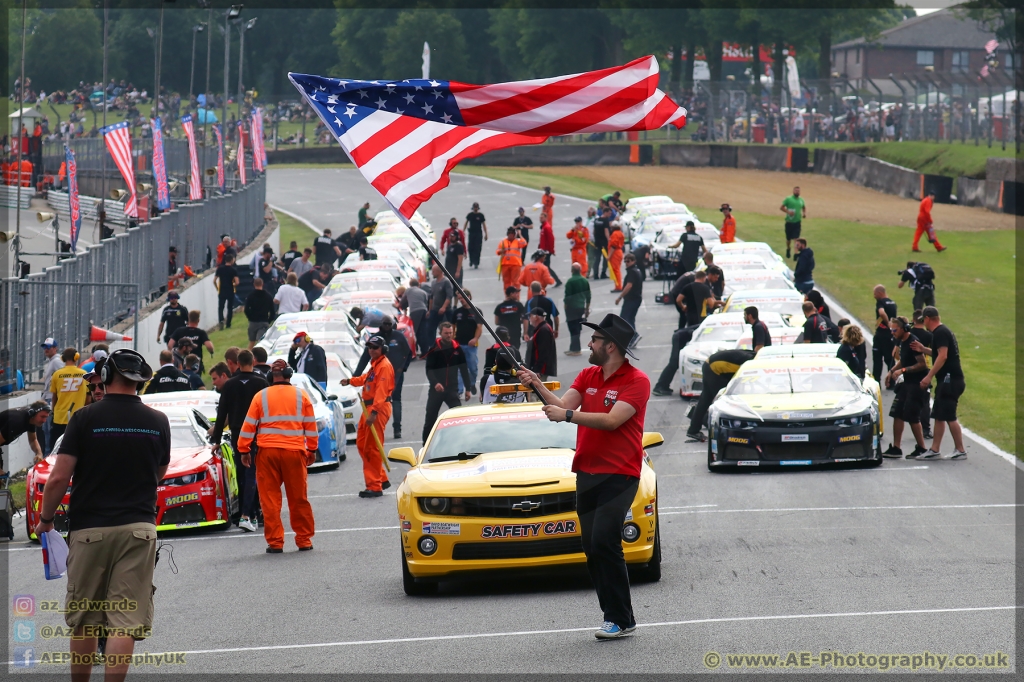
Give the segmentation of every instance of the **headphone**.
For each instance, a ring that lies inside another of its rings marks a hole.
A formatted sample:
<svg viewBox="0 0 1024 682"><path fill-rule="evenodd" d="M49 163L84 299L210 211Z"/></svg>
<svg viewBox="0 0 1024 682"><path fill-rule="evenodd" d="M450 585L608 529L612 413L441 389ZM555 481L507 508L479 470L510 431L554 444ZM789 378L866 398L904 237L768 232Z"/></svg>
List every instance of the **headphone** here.
<svg viewBox="0 0 1024 682"><path fill-rule="evenodd" d="M121 373L122 369L119 364L124 363L124 370L133 371L147 379L152 377L152 370L142 355L131 349L119 349L114 351L106 358L100 371L101 383L109 386L113 382L115 374Z"/></svg>
<svg viewBox="0 0 1024 682"><path fill-rule="evenodd" d="M897 321L904 332L909 333L912 331L913 327L912 323L904 319L897 318Z"/></svg>
<svg viewBox="0 0 1024 682"><path fill-rule="evenodd" d="M287 367L277 370L271 370L268 374L269 377L273 377L275 374L281 376L285 380L289 382L293 375L293 369L289 366L285 366Z"/></svg>
<svg viewBox="0 0 1024 682"><path fill-rule="evenodd" d="M51 411L48 405L44 403L40 405L32 404L27 409L27 413L30 419L32 418L41 412L47 412Z"/></svg>
<svg viewBox="0 0 1024 682"><path fill-rule="evenodd" d="M307 343L313 343L313 339L307 332L301 339Z"/></svg>
<svg viewBox="0 0 1024 682"><path fill-rule="evenodd" d="M77 363L79 361L80 357L79 351L78 353L77 350L74 357L74 361Z"/></svg>

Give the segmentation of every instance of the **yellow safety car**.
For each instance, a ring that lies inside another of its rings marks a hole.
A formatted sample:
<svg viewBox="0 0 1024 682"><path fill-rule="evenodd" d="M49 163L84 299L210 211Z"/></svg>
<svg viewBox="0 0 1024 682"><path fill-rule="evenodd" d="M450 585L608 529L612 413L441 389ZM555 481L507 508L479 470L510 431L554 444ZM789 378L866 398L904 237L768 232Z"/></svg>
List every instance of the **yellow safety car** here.
<svg viewBox="0 0 1024 682"><path fill-rule="evenodd" d="M445 412L434 426L424 447L417 453L408 446L389 450L388 459L413 466L397 490L403 584L406 594L415 595L436 591L438 582L477 573L514 569L546 570L585 563L576 508L575 475L571 470L575 450L577 425L549 422L537 402L512 402L457 408ZM649 458L645 453L639 488L622 530L622 551L636 579L660 580L661 551L657 507L657 480ZM644 448L656 447L664 441L660 433L644 433ZM524 387L507 385L493 387L495 393Z"/></svg>

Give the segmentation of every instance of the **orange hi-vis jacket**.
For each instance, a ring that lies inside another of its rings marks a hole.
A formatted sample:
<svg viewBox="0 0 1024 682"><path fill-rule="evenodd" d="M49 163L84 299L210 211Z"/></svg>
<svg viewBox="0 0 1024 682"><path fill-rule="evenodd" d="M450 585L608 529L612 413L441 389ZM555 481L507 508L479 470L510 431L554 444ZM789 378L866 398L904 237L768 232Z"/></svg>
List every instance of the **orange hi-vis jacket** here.
<svg viewBox="0 0 1024 682"><path fill-rule="evenodd" d="M253 398L241 430L238 445L239 452L248 453L258 433L260 448L276 448L304 452L318 450L318 434L313 406L309 398L301 388L286 384L276 384L264 389Z"/></svg>
<svg viewBox="0 0 1024 682"><path fill-rule="evenodd" d="M577 229L575 227L567 232L566 237L571 240L571 250L576 251L581 251L585 253L587 245L590 240L589 230L585 227Z"/></svg>
<svg viewBox="0 0 1024 682"><path fill-rule="evenodd" d="M926 226L932 224L931 212L933 205L933 200L928 196L921 200L919 207L919 213L917 219L918 224L924 225Z"/></svg>
<svg viewBox="0 0 1024 682"><path fill-rule="evenodd" d="M506 238L499 243L496 253L501 256L501 266L522 266L522 254L521 250L527 247L527 242L521 238L510 239ZM503 249L506 252L502 255Z"/></svg>
<svg viewBox="0 0 1024 682"><path fill-rule="evenodd" d="M389 359L382 354L378 359L371 361L370 371L366 374L352 377L350 382L353 387L363 386L362 398L367 405L376 407L387 402L395 388L395 376L393 367Z"/></svg>
<svg viewBox="0 0 1024 682"><path fill-rule="evenodd" d="M546 294L546 288L551 285L555 284L555 280L550 273L548 267L541 262L534 262L523 267L520 276L519 285L529 289L533 282L540 282L542 294Z"/></svg>

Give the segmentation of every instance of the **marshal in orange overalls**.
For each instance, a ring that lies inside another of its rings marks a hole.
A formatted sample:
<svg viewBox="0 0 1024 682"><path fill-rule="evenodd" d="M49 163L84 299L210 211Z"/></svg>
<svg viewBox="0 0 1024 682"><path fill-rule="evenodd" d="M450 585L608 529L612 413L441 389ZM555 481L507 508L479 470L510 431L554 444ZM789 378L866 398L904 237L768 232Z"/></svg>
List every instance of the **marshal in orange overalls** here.
<svg viewBox="0 0 1024 682"><path fill-rule="evenodd" d="M941 251L945 249L938 240L937 236L934 230L931 214L931 210L933 206L933 200L932 196L928 195L921 201L919 208L919 213L917 217L917 225L912 246L913 251L919 251L919 242L922 236L927 234L929 241L933 243L937 251Z"/></svg>
<svg viewBox="0 0 1024 682"><path fill-rule="evenodd" d="M571 262L581 265L581 275L586 278L588 270L587 251L587 246L590 240L589 230L583 225L577 228L575 227L567 232L566 237L571 241Z"/></svg>
<svg viewBox="0 0 1024 682"><path fill-rule="evenodd" d="M622 273L621 266L624 255L624 235L620 229L615 229L609 238L608 251L608 262L615 286L614 291L621 291L622 285Z"/></svg>
<svg viewBox="0 0 1024 682"><path fill-rule="evenodd" d="M720 243L732 243L735 241L736 221L734 217L730 214L724 218L720 236Z"/></svg>
<svg viewBox="0 0 1024 682"><path fill-rule="evenodd" d="M318 432L312 403L303 390L288 383L275 383L254 396L238 438L238 451L243 454L248 454L257 435L259 442L258 463L256 471L257 486L264 517L264 533L268 548L283 549L284 533L281 517L282 499L280 486L284 485L288 501L290 525L296 535L295 541L298 548L311 547L314 533L314 519L312 509L307 497L307 465L311 460L307 453L315 453L318 448Z"/></svg>
<svg viewBox="0 0 1024 682"><path fill-rule="evenodd" d="M351 378L351 386L363 387L362 398L366 405L358 426L356 445L363 462L364 478L367 490L376 492L382 490L383 483L388 480L383 461L384 454L378 446L378 440L383 446L385 428L392 414L391 395L395 386L395 376L393 366L384 354L371 361L369 373ZM367 411L376 413L375 421L371 425L367 420ZM378 438L373 438L375 431Z"/></svg>
<svg viewBox="0 0 1024 682"><path fill-rule="evenodd" d="M500 269L503 281L503 291L511 286L518 286L522 265L522 250L527 247L527 242L521 238L505 238L499 244L495 253L501 257Z"/></svg>
<svg viewBox="0 0 1024 682"><path fill-rule="evenodd" d="M553 212L553 206L555 202L555 196L549 192L542 195L541 202L543 207L543 211L547 214L547 218L549 222L554 223Z"/></svg>

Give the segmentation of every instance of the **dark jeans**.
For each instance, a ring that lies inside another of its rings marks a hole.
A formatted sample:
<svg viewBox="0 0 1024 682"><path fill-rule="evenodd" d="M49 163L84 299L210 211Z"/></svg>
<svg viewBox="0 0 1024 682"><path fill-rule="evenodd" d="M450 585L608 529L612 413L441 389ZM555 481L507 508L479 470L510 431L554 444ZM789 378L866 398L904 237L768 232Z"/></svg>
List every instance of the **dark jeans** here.
<svg viewBox="0 0 1024 682"><path fill-rule="evenodd" d="M679 354L683 347L688 344L692 337L692 333L696 326L692 326L676 330L673 334L672 339L672 346L669 361L659 377L655 387L669 390L673 378L679 367Z"/></svg>
<svg viewBox="0 0 1024 682"><path fill-rule="evenodd" d="M521 229L521 235L522 239L526 242L527 246L522 249L522 259L524 263L531 262L527 255L528 247L530 239L529 234L532 228L527 228L525 229Z"/></svg>
<svg viewBox="0 0 1024 682"><path fill-rule="evenodd" d="M570 335L570 343L569 352L579 352L581 349L580 338L582 330L583 315L584 309L566 308L565 313L568 328Z"/></svg>
<svg viewBox="0 0 1024 682"><path fill-rule="evenodd" d="M426 353L429 348L429 343L425 338L424 332L427 327L426 322L428 315L428 311L424 309L411 311L409 315L414 329L415 336L417 340L418 352L420 354Z"/></svg>
<svg viewBox="0 0 1024 682"><path fill-rule="evenodd" d="M891 338L883 340L874 339L872 345L873 375L877 381L881 382L885 376L882 373L882 368L883 362L890 371L895 363L892 352L894 344Z"/></svg>
<svg viewBox="0 0 1024 682"><path fill-rule="evenodd" d="M437 330L440 323L446 320L446 315L442 314L436 310L431 310L428 314L426 320L426 328L424 331L423 339L426 343L426 350L428 350L433 346L437 336Z"/></svg>
<svg viewBox="0 0 1024 682"><path fill-rule="evenodd" d="M913 301L913 310L921 310L926 306L935 306L934 288L927 288L919 287L919 289L914 292Z"/></svg>
<svg viewBox="0 0 1024 682"><path fill-rule="evenodd" d="M620 317L626 321L636 329L636 315L642 302L642 298L637 298L635 299L627 299L623 300L620 312Z"/></svg>
<svg viewBox="0 0 1024 682"><path fill-rule="evenodd" d="M392 411L392 421L393 431L397 434L401 432L402 416L402 390L404 383L405 371L395 370L395 381L394 388L391 395Z"/></svg>
<svg viewBox="0 0 1024 682"><path fill-rule="evenodd" d="M444 404L451 408L459 407L461 403L457 390L457 386L453 385L446 391L437 392L432 385L428 387L428 394L425 419L423 428L422 437L423 443L425 443L430 432L437 420L441 405Z"/></svg>
<svg viewBox="0 0 1024 682"><path fill-rule="evenodd" d="M702 369L702 378L703 384L702 391L691 417L691 422L686 434L693 435L699 433L704 424L709 409L719 391L727 385L733 374L726 374L720 375L715 373L706 361Z"/></svg>
<svg viewBox="0 0 1024 682"><path fill-rule="evenodd" d="M482 230L473 231L469 230L467 235L468 247L469 266L475 267L479 265L482 246Z"/></svg>
<svg viewBox="0 0 1024 682"><path fill-rule="evenodd" d="M804 281L793 281L794 288L796 288L800 293L805 294L809 291L814 288L814 284L813 280L808 280Z"/></svg>
<svg viewBox="0 0 1024 682"><path fill-rule="evenodd" d="M554 279L557 285L561 285L562 282L558 275L553 270L551 266L551 254L547 254L544 259L544 262L548 269L551 275Z"/></svg>
<svg viewBox="0 0 1024 682"><path fill-rule="evenodd" d="M626 514L633 502L639 485L639 478L618 474L591 474L577 471L576 478L577 489L576 496L582 543L590 576L596 590L605 621L613 622L623 628L632 627L636 625L631 603L629 578L622 548L622 530Z"/></svg>
<svg viewBox="0 0 1024 682"><path fill-rule="evenodd" d="M67 424L52 423L50 428L49 439L49 450L51 453L55 450L57 440L63 435L67 427Z"/></svg>
<svg viewBox="0 0 1024 682"><path fill-rule="evenodd" d="M607 277L607 268L608 264L599 247L593 247L588 244L588 274L592 275L594 280Z"/></svg>
<svg viewBox="0 0 1024 682"><path fill-rule="evenodd" d="M233 292L229 297L220 296L218 299L218 321L225 324L227 328L231 326L235 302L235 298ZM226 315L224 310L226 307Z"/></svg>
<svg viewBox="0 0 1024 682"><path fill-rule="evenodd" d="M237 449L237 439L232 437L232 443L238 488L239 506L240 515L255 519L259 506L256 480L257 450L254 445L250 453L250 467L245 467L241 461L241 454Z"/></svg>

